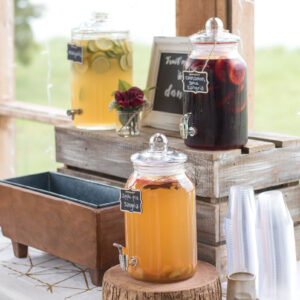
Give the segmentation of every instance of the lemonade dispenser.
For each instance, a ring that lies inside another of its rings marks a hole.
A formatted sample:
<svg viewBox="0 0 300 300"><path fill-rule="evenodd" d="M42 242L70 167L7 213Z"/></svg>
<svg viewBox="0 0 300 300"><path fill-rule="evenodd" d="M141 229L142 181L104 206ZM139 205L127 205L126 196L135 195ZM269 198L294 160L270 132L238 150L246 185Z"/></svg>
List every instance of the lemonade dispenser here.
<svg viewBox="0 0 300 300"><path fill-rule="evenodd" d="M116 116L114 112L109 112L109 104L113 97L112 93L117 89L119 79L124 80L132 84L132 49L128 31L116 30L112 28L112 24L106 13L94 13L91 20L72 30L72 41L68 45L68 59L71 60L71 95L72 109L67 110L67 114L71 116L75 126L88 129L114 129Z"/></svg>
<svg viewBox="0 0 300 300"><path fill-rule="evenodd" d="M119 249L120 267L136 279L145 281L158 282L171 282L183 280L190 277L195 273L197 264L196 219L195 187L185 173L184 164L187 159L186 154L168 149L168 140L164 135L157 133L150 138L150 149L137 153L130 157L134 167L134 171L127 182L125 188L121 190L121 208L125 213L125 228L126 248L118 244L113 244Z"/></svg>

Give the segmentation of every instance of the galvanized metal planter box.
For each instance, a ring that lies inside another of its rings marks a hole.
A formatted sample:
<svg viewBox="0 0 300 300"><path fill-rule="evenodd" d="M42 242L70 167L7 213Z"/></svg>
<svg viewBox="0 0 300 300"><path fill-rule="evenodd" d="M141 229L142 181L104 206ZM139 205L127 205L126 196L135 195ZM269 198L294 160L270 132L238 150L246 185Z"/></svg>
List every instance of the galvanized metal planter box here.
<svg viewBox="0 0 300 300"><path fill-rule="evenodd" d="M43 173L0 181L0 224L4 235L12 240L15 256L20 257L27 257L27 247L31 246L70 261L81 264L89 269L92 281L96 285L101 285L103 275L105 270L118 263L118 254L112 246L113 242L124 243L124 228L123 215L119 207L119 189L114 187L56 173Z"/></svg>

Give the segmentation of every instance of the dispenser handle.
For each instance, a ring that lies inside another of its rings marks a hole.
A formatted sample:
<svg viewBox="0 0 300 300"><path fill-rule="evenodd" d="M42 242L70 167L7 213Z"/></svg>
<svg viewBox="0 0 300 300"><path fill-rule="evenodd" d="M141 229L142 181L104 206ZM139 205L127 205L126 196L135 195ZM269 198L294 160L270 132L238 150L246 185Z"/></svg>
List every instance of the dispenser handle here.
<svg viewBox="0 0 300 300"><path fill-rule="evenodd" d="M74 120L75 114L81 115L83 112L84 111L80 108L76 109L68 109L66 112L68 116L71 116L72 120Z"/></svg>

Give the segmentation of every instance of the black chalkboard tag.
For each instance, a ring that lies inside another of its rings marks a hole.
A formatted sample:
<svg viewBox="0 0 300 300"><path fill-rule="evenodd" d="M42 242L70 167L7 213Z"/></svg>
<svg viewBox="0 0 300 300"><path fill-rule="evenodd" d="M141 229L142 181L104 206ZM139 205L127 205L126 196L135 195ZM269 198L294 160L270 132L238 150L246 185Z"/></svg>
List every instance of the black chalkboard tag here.
<svg viewBox="0 0 300 300"><path fill-rule="evenodd" d="M78 46L74 44L68 43L67 53L68 55L68 60L69 60L83 64L83 48L82 46Z"/></svg>
<svg viewBox="0 0 300 300"><path fill-rule="evenodd" d="M208 77L208 73L206 72L192 71L183 71L183 76L182 80L183 84L183 91L186 92L191 92L195 94L202 93L208 93L208 83L209 85Z"/></svg>
<svg viewBox="0 0 300 300"><path fill-rule="evenodd" d="M120 207L121 211L133 213L142 213L142 205L141 192L140 190L122 189L120 191Z"/></svg>

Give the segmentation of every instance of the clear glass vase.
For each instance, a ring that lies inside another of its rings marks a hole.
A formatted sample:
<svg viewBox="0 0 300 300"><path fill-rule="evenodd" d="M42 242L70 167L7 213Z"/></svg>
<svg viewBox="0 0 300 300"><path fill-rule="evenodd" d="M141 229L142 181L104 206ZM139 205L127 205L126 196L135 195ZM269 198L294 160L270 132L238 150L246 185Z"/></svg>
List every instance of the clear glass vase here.
<svg viewBox="0 0 300 300"><path fill-rule="evenodd" d="M140 133L141 113L140 111L130 111L132 112L124 111L117 111L117 112L116 133L117 131L118 135L123 137L138 136Z"/></svg>

